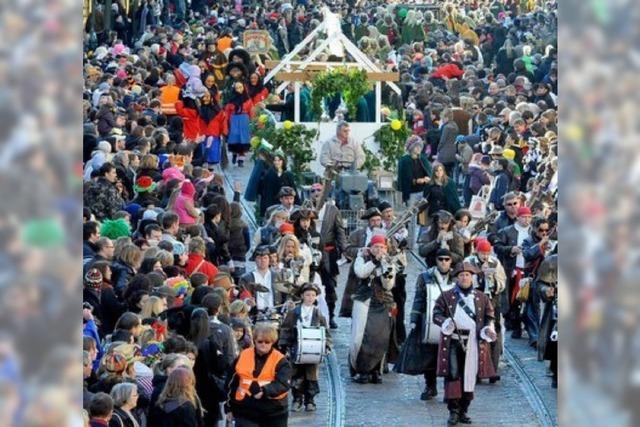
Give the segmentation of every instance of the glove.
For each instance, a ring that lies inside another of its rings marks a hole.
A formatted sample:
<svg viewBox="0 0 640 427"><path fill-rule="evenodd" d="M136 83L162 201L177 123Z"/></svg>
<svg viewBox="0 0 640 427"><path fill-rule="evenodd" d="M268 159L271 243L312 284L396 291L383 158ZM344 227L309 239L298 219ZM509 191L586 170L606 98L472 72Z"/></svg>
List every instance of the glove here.
<svg viewBox="0 0 640 427"><path fill-rule="evenodd" d="M442 323L441 327L441 331L444 335L448 336L452 334L454 332L455 328L454 322L452 318L448 318Z"/></svg>
<svg viewBox="0 0 640 427"><path fill-rule="evenodd" d="M489 326L486 326L480 330L480 337L484 340L490 343L494 341L496 337L496 333L493 329L493 328Z"/></svg>

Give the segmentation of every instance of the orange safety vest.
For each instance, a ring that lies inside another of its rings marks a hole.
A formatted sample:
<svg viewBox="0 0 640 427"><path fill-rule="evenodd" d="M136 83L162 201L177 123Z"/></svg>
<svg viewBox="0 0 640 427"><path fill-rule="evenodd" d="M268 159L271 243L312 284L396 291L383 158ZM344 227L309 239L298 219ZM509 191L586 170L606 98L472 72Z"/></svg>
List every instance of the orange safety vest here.
<svg viewBox="0 0 640 427"><path fill-rule="evenodd" d="M262 387L274 381L276 377L276 367L280 361L284 358L283 354L277 350L273 349L257 378L253 376L255 365L255 353L254 348L247 348L241 352L239 359L236 365L236 374L239 380L239 385L234 396L236 401L242 401L247 395L251 396L249 389L254 380ZM278 400L286 398L289 392L285 392L275 397L271 397L270 399Z"/></svg>

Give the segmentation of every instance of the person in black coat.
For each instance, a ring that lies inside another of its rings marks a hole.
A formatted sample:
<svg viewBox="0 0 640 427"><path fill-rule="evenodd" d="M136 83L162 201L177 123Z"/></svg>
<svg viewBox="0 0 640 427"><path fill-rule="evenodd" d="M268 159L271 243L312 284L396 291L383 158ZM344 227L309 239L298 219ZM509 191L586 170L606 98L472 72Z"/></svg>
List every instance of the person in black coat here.
<svg viewBox="0 0 640 427"><path fill-rule="evenodd" d="M274 153L272 165L263 177L258 187L258 193L260 196L260 214L263 218L265 213L269 207L279 204L280 201L278 195L282 187L290 187L296 189L294 174L286 168L286 157L282 151L279 150ZM298 204L298 199L293 203ZM296 195L299 193L295 191Z"/></svg>
<svg viewBox="0 0 640 427"><path fill-rule="evenodd" d="M204 419L203 409L195 388L195 377L191 369L187 368L176 368L169 376L165 386L159 397L157 402L151 409L149 415L149 421L148 425L156 427L204 427Z"/></svg>
<svg viewBox="0 0 640 427"><path fill-rule="evenodd" d="M204 418L204 422L206 426L216 426L218 421L222 419L222 415L220 409L220 403L226 400L224 386L226 370L227 366L224 360L224 356L221 351L214 338L211 336L198 346L198 352L193 369L196 381L196 390L201 399L202 406L206 411Z"/></svg>

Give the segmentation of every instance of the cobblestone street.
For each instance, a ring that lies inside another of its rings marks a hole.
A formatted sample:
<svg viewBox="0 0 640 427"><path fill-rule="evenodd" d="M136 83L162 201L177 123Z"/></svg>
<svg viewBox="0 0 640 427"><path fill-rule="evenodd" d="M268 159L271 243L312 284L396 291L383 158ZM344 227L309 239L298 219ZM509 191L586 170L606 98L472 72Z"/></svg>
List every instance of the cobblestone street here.
<svg viewBox="0 0 640 427"><path fill-rule="evenodd" d="M448 415L446 405L442 402L443 390L443 380L438 378L438 397L425 403L418 398L425 384L422 376L409 376L391 372L383 376L383 383L378 385L353 383L350 378L347 358L350 338L350 319L336 318L340 329L332 331L334 342L334 354L338 363L343 400L329 394L330 382L327 363L322 364L320 381L321 393L317 398L318 410L314 413L291 413L290 426L329 426L331 406L342 405L343 425L351 427L360 426L445 426ZM477 386L474 400L468 412L475 425L483 426L518 427L543 425L536 415L520 375L503 357L500 368L501 382L491 385L486 382ZM557 424L556 406L558 393L550 386L550 378L546 376L547 364L537 361L535 351L527 346L527 340L512 340L508 337L505 344L530 378L551 418L552 424ZM422 272L422 266L410 256L407 271L407 300L405 308L406 316L405 325L409 325L409 313L415 291L416 276ZM226 173L230 181L240 181L245 187L251 170L251 162L242 169L232 167ZM339 280L338 302L343 293L349 266L345 264L341 268ZM246 208L252 211L248 203Z"/></svg>

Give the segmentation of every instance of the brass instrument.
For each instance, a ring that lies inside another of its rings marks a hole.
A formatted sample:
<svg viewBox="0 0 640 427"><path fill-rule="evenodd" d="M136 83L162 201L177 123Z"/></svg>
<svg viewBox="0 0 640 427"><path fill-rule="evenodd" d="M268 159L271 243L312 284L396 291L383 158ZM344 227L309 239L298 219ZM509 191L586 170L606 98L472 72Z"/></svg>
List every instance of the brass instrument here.
<svg viewBox="0 0 640 427"><path fill-rule="evenodd" d="M405 211L402 216L397 219L395 219L393 224L387 230L385 236L388 239L392 237L414 217L415 217L422 208L428 203L426 199L421 199L413 204L410 208Z"/></svg>
<svg viewBox="0 0 640 427"><path fill-rule="evenodd" d="M492 223L496 220L500 213L499 211L493 208L489 213L482 218L476 221L471 228L470 233L471 239L473 239L487 226Z"/></svg>

